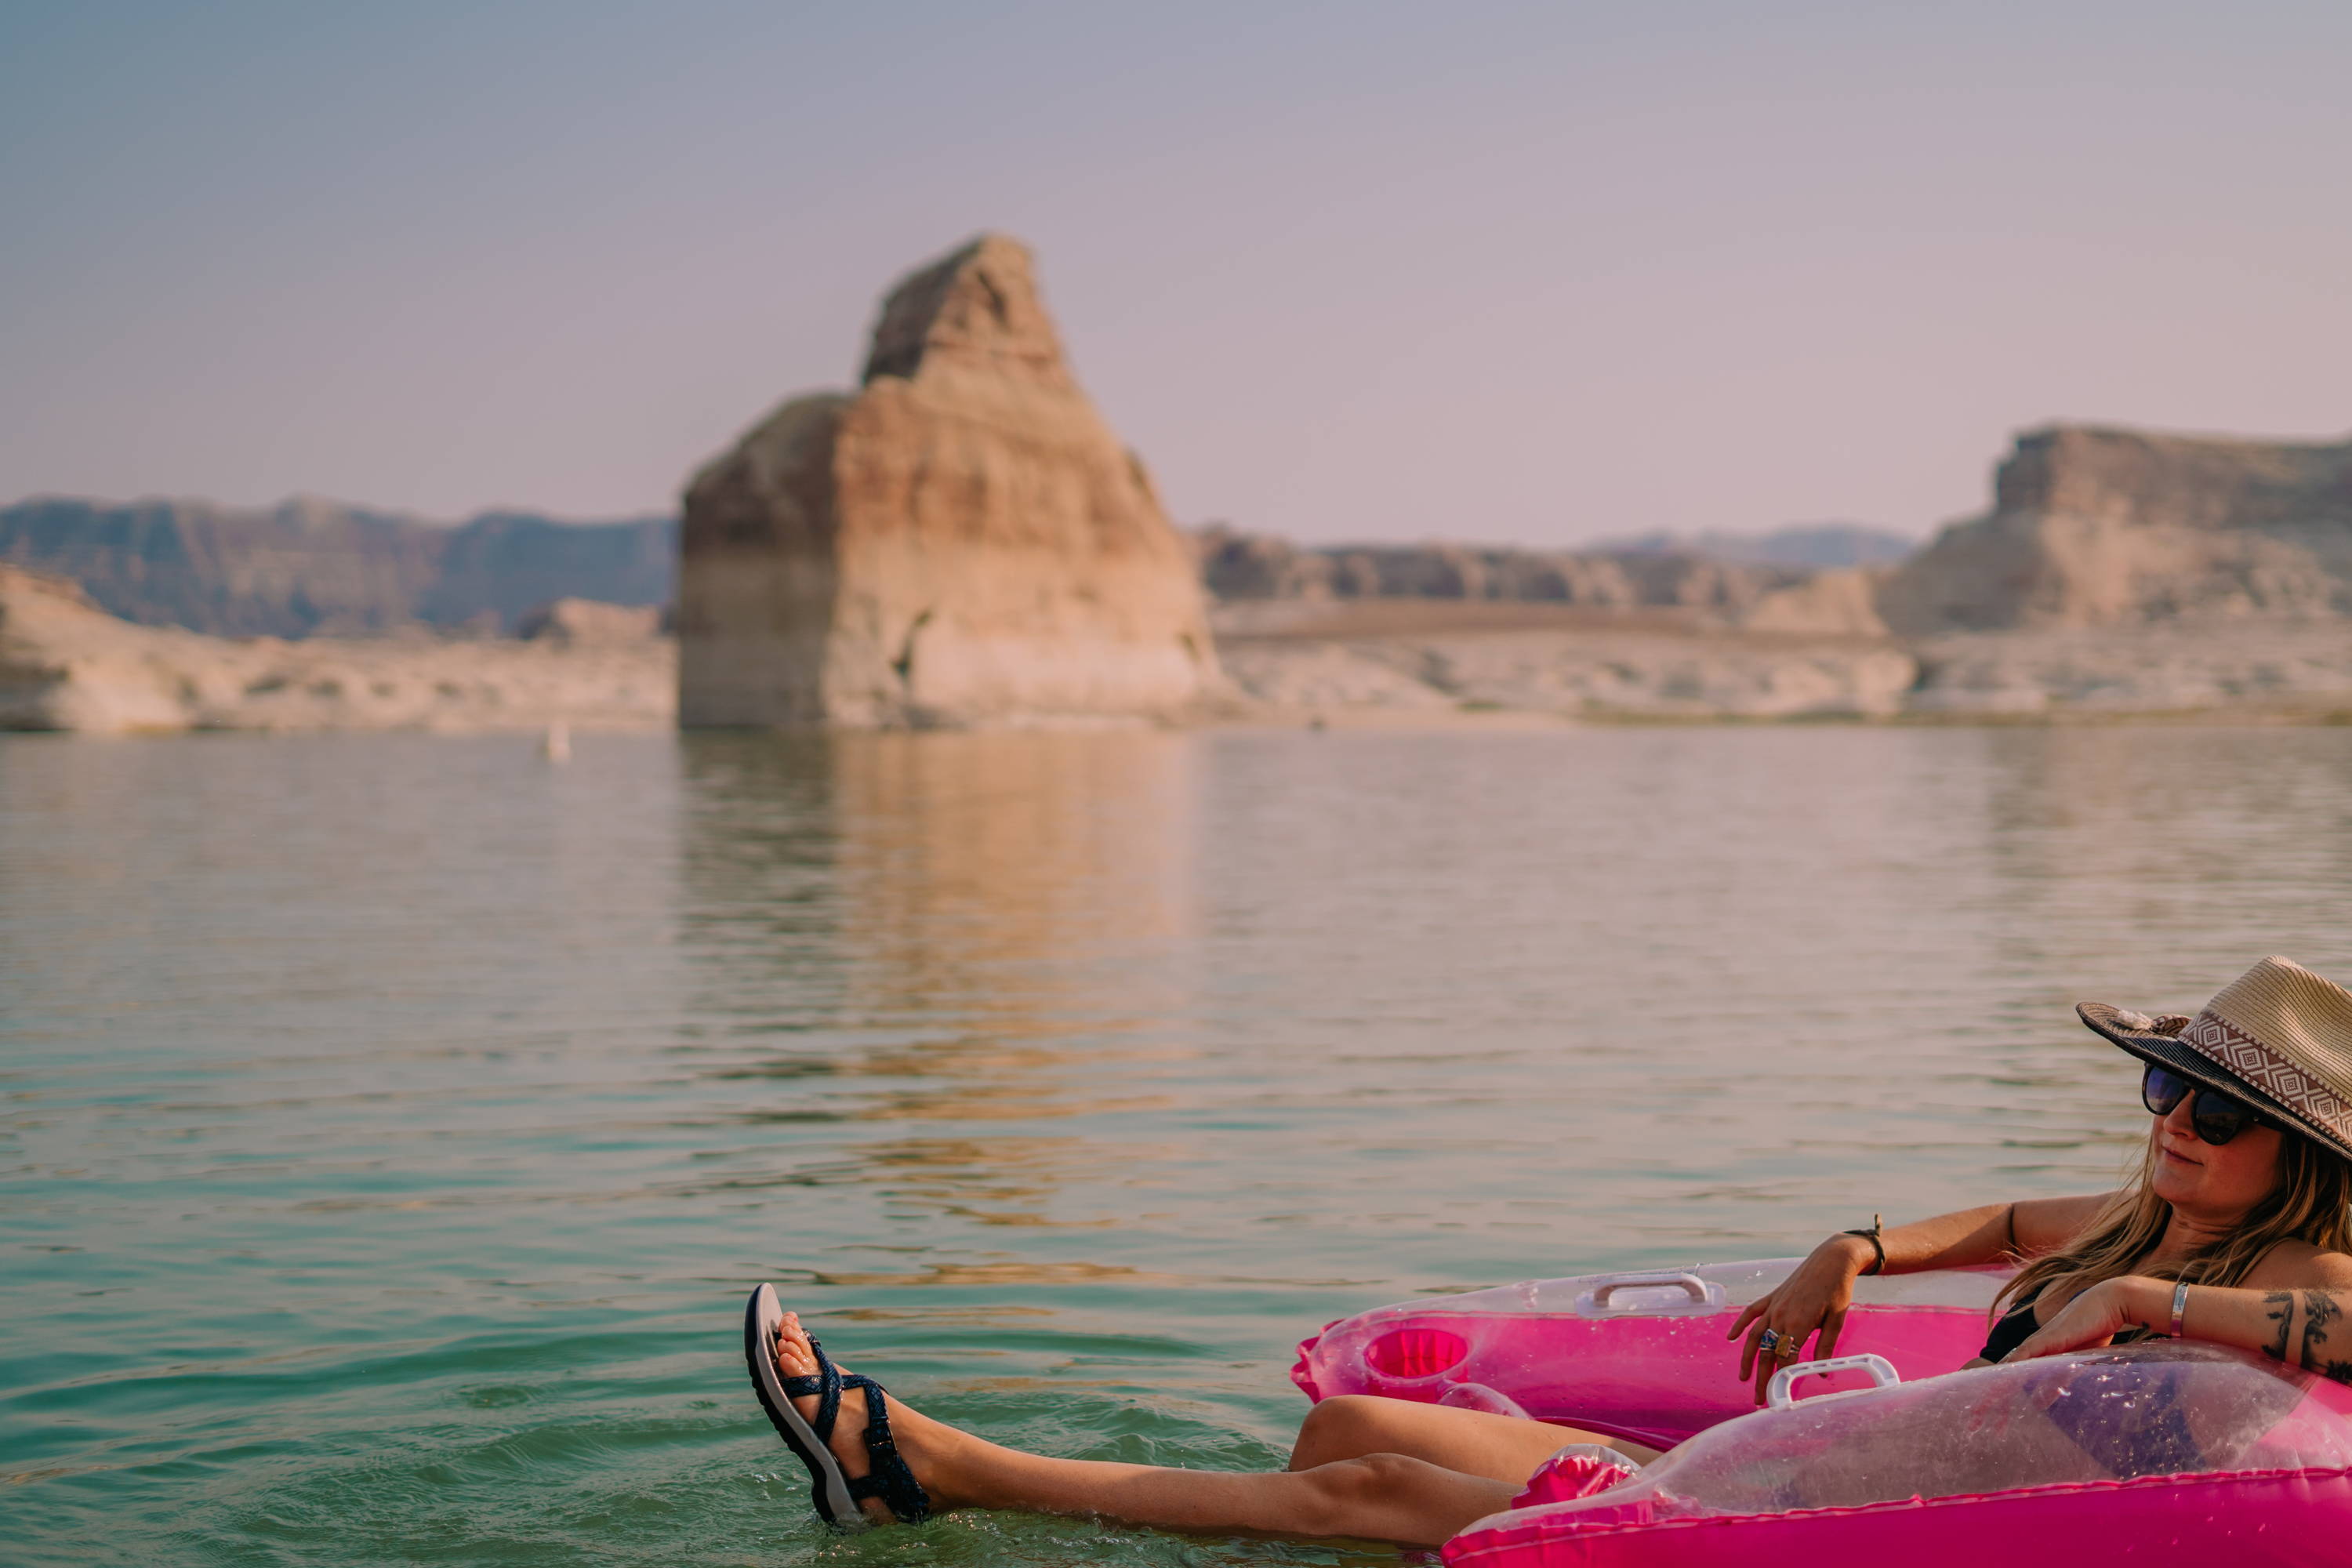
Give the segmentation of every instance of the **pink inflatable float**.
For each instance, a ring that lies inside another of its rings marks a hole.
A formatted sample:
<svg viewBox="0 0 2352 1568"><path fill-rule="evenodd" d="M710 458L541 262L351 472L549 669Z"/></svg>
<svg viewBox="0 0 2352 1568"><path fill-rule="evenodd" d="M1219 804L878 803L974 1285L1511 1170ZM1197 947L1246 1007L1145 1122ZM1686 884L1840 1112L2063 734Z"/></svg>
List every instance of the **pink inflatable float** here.
<svg viewBox="0 0 2352 1568"><path fill-rule="evenodd" d="M1605 1448L1570 1447L1541 1468L1509 1510L1474 1523L1443 1549L1448 1568L1805 1568L1844 1561L1895 1560L1910 1568L2213 1561L2239 1568L2352 1563L2352 1390L2236 1349L2166 1340L1958 1372L1980 1343L1997 1274L1969 1271L1864 1280L1835 1361L1799 1364L1774 1376L1766 1410L1755 1410L1722 1337L1738 1306L1786 1274L1784 1262L1538 1282L1387 1308L1335 1324L1305 1346L1294 1375L1311 1397L1370 1392L1523 1414L1675 1447L1639 1470Z"/></svg>
<svg viewBox="0 0 2352 1568"><path fill-rule="evenodd" d="M1780 1283L1798 1260L1784 1259L1538 1280L1381 1308L1336 1322L1301 1345L1292 1377L1312 1400L1344 1394L1380 1394L1560 1421L1664 1449L1753 1408L1753 1392L1737 1377L1737 1349L1725 1337L1740 1307ZM1952 1371L1975 1354L1985 1340L1988 1310L2006 1272L1964 1268L1860 1279L1837 1351L1880 1355L1905 1379ZM1848 1369L1806 1383L1805 1394L1863 1386L1860 1374Z"/></svg>

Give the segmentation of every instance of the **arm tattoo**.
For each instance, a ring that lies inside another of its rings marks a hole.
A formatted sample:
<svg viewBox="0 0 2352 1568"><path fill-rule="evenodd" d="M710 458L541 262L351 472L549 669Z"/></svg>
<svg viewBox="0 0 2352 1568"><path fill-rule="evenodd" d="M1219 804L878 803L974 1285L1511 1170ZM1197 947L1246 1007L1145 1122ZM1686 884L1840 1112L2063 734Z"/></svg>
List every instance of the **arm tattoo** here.
<svg viewBox="0 0 2352 1568"><path fill-rule="evenodd" d="M2333 1293L2325 1289L2311 1289L2301 1292L2304 1320L2301 1340L2300 1363L2307 1370L2319 1370L2326 1363L2318 1348L2329 1339L2327 1325L2341 1319L2342 1309Z"/></svg>
<svg viewBox="0 0 2352 1568"><path fill-rule="evenodd" d="M2273 1342L2263 1347L2263 1352L2273 1360L2284 1362L2286 1357L2286 1348L2294 1309L2294 1294L2289 1291L2274 1291L2264 1294L2265 1320L2277 1324L2277 1332Z"/></svg>

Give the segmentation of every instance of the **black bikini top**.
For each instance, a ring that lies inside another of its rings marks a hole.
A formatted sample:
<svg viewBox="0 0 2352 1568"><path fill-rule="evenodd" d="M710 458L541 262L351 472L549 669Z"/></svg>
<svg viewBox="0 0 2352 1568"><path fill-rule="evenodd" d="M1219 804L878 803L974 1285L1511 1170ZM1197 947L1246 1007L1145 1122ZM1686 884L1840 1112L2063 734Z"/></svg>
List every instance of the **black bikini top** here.
<svg viewBox="0 0 2352 1568"><path fill-rule="evenodd" d="M2042 1290L2038 1287L2015 1303L1991 1328L1985 1344L1979 1353L1980 1359L1994 1363L2001 1362L2036 1331L2039 1326L2034 1317L2034 1306Z"/></svg>
<svg viewBox="0 0 2352 1568"><path fill-rule="evenodd" d="M1979 1354L1981 1359L1997 1363L2004 1360L2035 1332L2040 1326L2034 1316L2035 1306L2043 1288L2039 1286L2017 1301L1990 1329L1988 1339ZM2133 1328L2117 1334L2112 1342L2117 1345L2132 1342L2147 1336L2147 1330Z"/></svg>

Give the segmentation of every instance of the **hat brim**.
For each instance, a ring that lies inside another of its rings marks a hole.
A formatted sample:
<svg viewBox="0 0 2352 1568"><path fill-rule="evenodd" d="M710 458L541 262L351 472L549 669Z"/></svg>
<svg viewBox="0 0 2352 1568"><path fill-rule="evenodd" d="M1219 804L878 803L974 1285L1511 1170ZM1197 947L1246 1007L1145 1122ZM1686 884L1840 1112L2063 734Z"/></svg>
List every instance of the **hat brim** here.
<svg viewBox="0 0 2352 1568"><path fill-rule="evenodd" d="M2133 1056L2246 1102L2280 1125L2298 1133L2352 1162L2352 1142L2281 1102L2257 1086L2238 1076L2175 1037L2129 1024L2127 1018L2142 1016L2105 1004L2078 1003L2076 1014L2087 1026Z"/></svg>

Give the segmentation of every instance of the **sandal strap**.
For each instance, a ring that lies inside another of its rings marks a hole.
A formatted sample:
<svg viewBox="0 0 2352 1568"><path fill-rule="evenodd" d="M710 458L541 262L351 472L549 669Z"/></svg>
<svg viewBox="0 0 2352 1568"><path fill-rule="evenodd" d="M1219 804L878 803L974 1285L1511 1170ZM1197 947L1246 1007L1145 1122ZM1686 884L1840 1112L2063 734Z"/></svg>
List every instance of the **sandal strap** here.
<svg viewBox="0 0 2352 1568"><path fill-rule="evenodd" d="M793 1378L784 1382L787 1394L801 1395L813 1393L819 1395L819 1407L810 1425L819 1441L829 1445L838 1416L844 1381L838 1369L823 1351L820 1342L813 1338L808 1342L819 1369L815 1375Z"/></svg>
<svg viewBox="0 0 2352 1568"><path fill-rule="evenodd" d="M866 1375L854 1373L841 1380L841 1386L865 1390L868 1410L863 1440L869 1460L869 1473L848 1483L852 1497L878 1497L901 1522L915 1523L929 1516L929 1500L898 1448L888 1422L887 1393L880 1384Z"/></svg>
<svg viewBox="0 0 2352 1568"><path fill-rule="evenodd" d="M809 1346L820 1370L815 1374L780 1379L783 1391L790 1396L819 1395L819 1408L809 1425L820 1441L829 1446L837 1420L844 1389L860 1389L866 1393L867 1417L862 1436L869 1461L869 1474L845 1481L850 1498L878 1497L900 1521L911 1523L925 1520L930 1512L929 1500L898 1450L888 1420L887 1393L879 1384L861 1373L844 1375L823 1351L820 1342L812 1338Z"/></svg>

